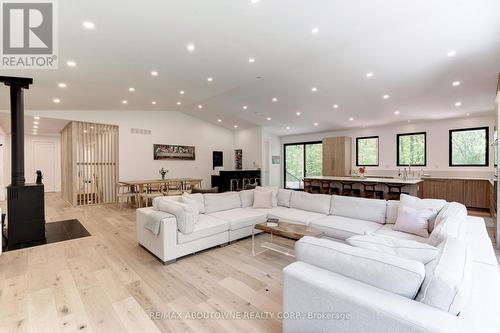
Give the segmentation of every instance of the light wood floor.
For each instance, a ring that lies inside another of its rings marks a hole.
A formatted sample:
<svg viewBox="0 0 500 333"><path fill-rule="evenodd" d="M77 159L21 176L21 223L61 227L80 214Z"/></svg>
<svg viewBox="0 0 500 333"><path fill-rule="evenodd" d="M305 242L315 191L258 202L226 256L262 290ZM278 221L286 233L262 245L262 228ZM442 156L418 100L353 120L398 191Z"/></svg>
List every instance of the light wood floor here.
<svg viewBox="0 0 500 333"><path fill-rule="evenodd" d="M215 248L184 258L173 264L165 266L136 243L135 236L135 210L128 208L119 209L115 205L74 208L65 203L58 194L47 194L46 199L46 210L47 222L77 217L93 236L85 238L4 253L0 257L0 332L142 332L281 332L281 323L278 319L264 320L206 320L150 319L151 313L158 311L166 316L176 312L186 313L195 312L210 314L234 312L278 312L282 310L282 271L293 259L269 251L256 257L251 257L251 239L244 239L228 246Z"/></svg>

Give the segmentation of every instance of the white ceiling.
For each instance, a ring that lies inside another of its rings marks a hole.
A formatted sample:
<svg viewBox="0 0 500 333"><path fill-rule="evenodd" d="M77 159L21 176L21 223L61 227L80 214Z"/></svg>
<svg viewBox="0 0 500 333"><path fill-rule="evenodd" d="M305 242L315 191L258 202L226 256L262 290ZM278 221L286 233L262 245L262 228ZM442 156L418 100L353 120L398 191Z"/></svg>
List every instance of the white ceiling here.
<svg viewBox="0 0 500 333"><path fill-rule="evenodd" d="M26 135L31 135L34 133L33 126L37 126L36 131L37 135L51 135L49 136L59 135L61 130L70 122L67 120L48 118L44 118L36 119L32 116L24 116L24 127ZM10 118L10 114L5 112L0 112L0 127L7 133L11 133ZM34 124L35 121L39 124Z"/></svg>
<svg viewBox="0 0 500 333"><path fill-rule="evenodd" d="M35 83L26 94L26 108L36 110L46 109L77 110L178 110L217 124L217 119L222 119L221 125L232 129L235 123L241 128L257 125L266 126L279 135L294 134L351 127L372 126L415 119L430 119L464 116L468 113L482 113L493 109L496 83L500 69L500 0L442 0L436 1L402 0L261 0L255 5L249 0L163 0L131 1L59 0L59 70L1 70L2 75L33 75ZM7 87L0 93L0 109L8 109ZM84 20L95 22L96 30L86 30L81 25ZM65 65L67 60L76 60L77 66L71 69ZM185 47L191 42L197 48L190 54ZM456 57L447 57L449 50L456 50ZM156 78L150 75L152 69L160 72ZM58 82L66 82L67 88L58 88ZM317 35L310 33L315 26L320 29ZM452 87L454 80L460 80L461 86ZM374 77L366 78L366 72L374 72ZM255 63L249 64L248 57L255 57ZM52 103L54 98L62 100L59 104ZM385 93L391 96L386 101L382 97ZM129 92L128 87L135 87L135 92ZM454 105L458 101L462 102L461 108Z"/></svg>

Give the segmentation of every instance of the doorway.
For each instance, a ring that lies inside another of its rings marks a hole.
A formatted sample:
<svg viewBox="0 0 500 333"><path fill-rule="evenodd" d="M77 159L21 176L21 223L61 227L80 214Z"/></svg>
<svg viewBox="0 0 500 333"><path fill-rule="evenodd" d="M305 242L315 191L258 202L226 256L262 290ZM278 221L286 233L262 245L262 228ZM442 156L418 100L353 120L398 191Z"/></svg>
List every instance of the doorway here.
<svg viewBox="0 0 500 333"><path fill-rule="evenodd" d="M33 141L33 168L34 166L33 174L35 174L36 170L41 170L43 174L43 178L44 188L45 192L55 192L55 146L54 142Z"/></svg>

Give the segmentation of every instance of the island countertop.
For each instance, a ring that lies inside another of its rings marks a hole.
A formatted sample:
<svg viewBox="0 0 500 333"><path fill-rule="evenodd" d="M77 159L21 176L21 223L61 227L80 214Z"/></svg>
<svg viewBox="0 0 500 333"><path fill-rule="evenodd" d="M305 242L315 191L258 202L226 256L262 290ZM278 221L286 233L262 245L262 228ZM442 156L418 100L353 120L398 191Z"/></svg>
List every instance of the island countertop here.
<svg viewBox="0 0 500 333"><path fill-rule="evenodd" d="M396 184L415 185L424 181L421 179L409 179L405 180L398 178L382 178L368 177L364 178L358 177L350 177L328 176L313 176L311 177L305 177L303 178L309 180L326 181L346 181L372 183L381 183Z"/></svg>

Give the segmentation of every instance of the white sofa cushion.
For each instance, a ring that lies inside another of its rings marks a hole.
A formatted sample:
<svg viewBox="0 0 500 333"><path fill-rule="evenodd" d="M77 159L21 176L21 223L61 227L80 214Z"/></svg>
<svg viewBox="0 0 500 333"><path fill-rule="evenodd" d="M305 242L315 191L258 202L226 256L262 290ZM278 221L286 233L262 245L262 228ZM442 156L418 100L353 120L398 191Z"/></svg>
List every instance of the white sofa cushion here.
<svg viewBox="0 0 500 333"><path fill-rule="evenodd" d="M441 199L421 199L417 197L404 194L401 194L400 199L400 203L406 206L408 206L418 210L421 210L429 208L436 210L434 215L429 218L429 233L433 230L436 218L441 209L445 206L447 202Z"/></svg>
<svg viewBox="0 0 500 333"><path fill-rule="evenodd" d="M244 190L239 192L241 204L241 207L245 208L246 207L250 207L253 205L254 195L254 191L253 189L251 190Z"/></svg>
<svg viewBox="0 0 500 333"><path fill-rule="evenodd" d="M278 189L277 198L277 205L280 206L286 207L290 207L290 202L291 196L294 191L293 190L283 189Z"/></svg>
<svg viewBox="0 0 500 333"><path fill-rule="evenodd" d="M280 206L269 209L259 209L259 211L264 211L268 213L268 217L280 219L287 222L305 224L310 224L311 222L319 219L325 217L325 215L320 213L310 212L298 209L293 208L279 207Z"/></svg>
<svg viewBox="0 0 500 333"><path fill-rule="evenodd" d="M392 200L388 200L387 203L386 219L385 222L387 224L395 224L397 219L399 203L399 201Z"/></svg>
<svg viewBox="0 0 500 333"><path fill-rule="evenodd" d="M452 238L463 239L465 234L465 223L467 216L467 210L465 206L459 203L453 202L444 207L445 211L440 213L440 219L436 221L434 229L429 237L429 244L436 246L446 239L452 237Z"/></svg>
<svg viewBox="0 0 500 333"><path fill-rule="evenodd" d="M273 208L273 194L272 190L266 190L268 191L260 190L256 190L254 194L253 208Z"/></svg>
<svg viewBox="0 0 500 333"><path fill-rule="evenodd" d="M363 235L367 233L372 233L382 227L379 223L340 216L331 215L312 221L310 225L324 232L328 236L343 240L356 235Z"/></svg>
<svg viewBox="0 0 500 333"><path fill-rule="evenodd" d="M405 297L413 299L417 293L421 285L425 275L424 265L420 262L398 257L396 256L355 247L345 244L324 239L315 238L307 236L296 242L295 249L295 253L297 260L311 264L382 289Z"/></svg>
<svg viewBox="0 0 500 333"><path fill-rule="evenodd" d="M241 207L241 203L240 196L237 192L226 192L224 193L212 193L204 194L205 210L207 214L219 211L228 210Z"/></svg>
<svg viewBox="0 0 500 333"><path fill-rule="evenodd" d="M272 190L273 194L272 198L273 202L273 207L277 207L277 199L278 187L270 186L257 186L255 189L255 190L264 191Z"/></svg>
<svg viewBox="0 0 500 333"><path fill-rule="evenodd" d="M428 222L431 217L436 215L436 210L432 208L416 209L406 205L400 204L398 210L398 216L396 222L394 226L394 230L400 231L417 235L423 237L429 237L428 226Z"/></svg>
<svg viewBox="0 0 500 333"><path fill-rule="evenodd" d="M191 194L185 193L183 194L182 195L182 200L187 199L195 200L198 206L198 210L201 214L205 213L205 207L203 194L199 193Z"/></svg>
<svg viewBox="0 0 500 333"><path fill-rule="evenodd" d="M177 227L179 231L185 234L189 234L193 232L196 224L199 219L199 215L197 210L195 210L193 206L180 202L172 200L158 200L157 203L158 210L174 215L176 218Z"/></svg>
<svg viewBox="0 0 500 333"><path fill-rule="evenodd" d="M267 218L267 214L251 208L238 208L230 210L217 212L209 214L209 215L228 222L230 230L235 230L246 227L254 225L260 223L266 222Z"/></svg>
<svg viewBox="0 0 500 333"><path fill-rule="evenodd" d="M297 191L293 191L291 195L290 202L290 208L294 208L303 210L313 212L319 213L327 215L330 210L330 206L331 196L324 194L312 194L305 192Z"/></svg>
<svg viewBox="0 0 500 333"><path fill-rule="evenodd" d="M422 287L417 296L416 300L434 307L438 308L456 315L464 308L471 289L471 280L472 268L471 253L469 248L465 242L452 238L448 238L437 247L441 250L438 257L425 266L426 274Z"/></svg>
<svg viewBox="0 0 500 333"><path fill-rule="evenodd" d="M155 197L152 201L152 208L156 209L154 210L159 210L158 207L159 203L164 200L176 201L177 202L182 202L182 197L179 195L175 195L177 196L163 196Z"/></svg>
<svg viewBox="0 0 500 333"><path fill-rule="evenodd" d="M210 236L228 231L229 226L227 221L222 220L206 214L202 214L199 216L199 220L194 227L193 232L187 234L180 232L177 233L177 241L179 244L183 244L187 243Z"/></svg>
<svg viewBox="0 0 500 333"><path fill-rule="evenodd" d="M351 218L375 222L382 224L384 224L386 219L386 200L361 198L344 196L332 195L331 202L330 214Z"/></svg>
<svg viewBox="0 0 500 333"><path fill-rule="evenodd" d="M417 241L400 239L387 236L377 235L360 235L350 237L345 241L350 245L375 251L399 256L405 258L420 261L425 265L436 257L439 252L438 248Z"/></svg>
<svg viewBox="0 0 500 333"><path fill-rule="evenodd" d="M428 238L423 237L412 234L407 233L395 230L394 229L394 224L386 224L381 227L381 228L374 232L375 235L382 235L396 238L400 239L413 240L423 243L428 243Z"/></svg>

